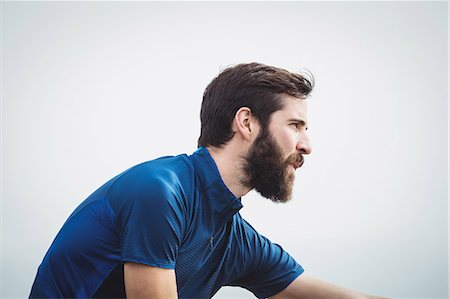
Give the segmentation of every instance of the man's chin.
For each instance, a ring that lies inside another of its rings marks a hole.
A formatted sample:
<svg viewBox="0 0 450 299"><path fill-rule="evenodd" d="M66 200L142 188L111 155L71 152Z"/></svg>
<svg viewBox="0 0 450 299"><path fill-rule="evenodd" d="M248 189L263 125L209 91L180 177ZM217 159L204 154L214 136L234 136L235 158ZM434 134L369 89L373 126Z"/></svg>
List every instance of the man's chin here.
<svg viewBox="0 0 450 299"><path fill-rule="evenodd" d="M285 192L289 194L281 195L273 195L262 192L259 191L255 189L261 196L275 203L286 203L290 201L292 199L291 192Z"/></svg>
<svg viewBox="0 0 450 299"><path fill-rule="evenodd" d="M273 202L279 204L279 203L283 204L288 203L291 199L291 197L286 197L288 198L268 198Z"/></svg>

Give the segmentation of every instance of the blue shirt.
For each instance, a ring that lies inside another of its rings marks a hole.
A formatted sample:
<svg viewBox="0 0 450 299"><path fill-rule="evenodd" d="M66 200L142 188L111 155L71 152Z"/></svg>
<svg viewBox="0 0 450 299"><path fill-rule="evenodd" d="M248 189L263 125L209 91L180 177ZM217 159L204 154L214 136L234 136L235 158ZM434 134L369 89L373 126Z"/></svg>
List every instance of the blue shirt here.
<svg viewBox="0 0 450 299"><path fill-rule="evenodd" d="M223 182L214 161L206 148L202 147L189 156L164 157L137 165L114 177L91 195L72 213L59 232L40 265L29 298L58 297L85 298L92 297L114 298L125 297L123 275L123 263L130 261L163 268L175 269L178 294L180 298L210 298L223 286L241 286L251 291L259 298L269 297L281 291L303 272L303 268L280 246L269 241L244 220L238 212L242 207L241 201L233 195Z"/></svg>

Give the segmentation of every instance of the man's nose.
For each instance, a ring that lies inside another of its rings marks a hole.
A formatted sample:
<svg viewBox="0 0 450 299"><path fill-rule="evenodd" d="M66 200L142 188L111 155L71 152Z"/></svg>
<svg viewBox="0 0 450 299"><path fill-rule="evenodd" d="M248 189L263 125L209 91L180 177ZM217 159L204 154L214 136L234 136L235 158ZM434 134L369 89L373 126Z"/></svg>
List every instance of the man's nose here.
<svg viewBox="0 0 450 299"><path fill-rule="evenodd" d="M298 143L297 144L297 150L302 154L306 154L304 155L310 154L312 150L310 142L308 137L306 134L302 134L299 139Z"/></svg>

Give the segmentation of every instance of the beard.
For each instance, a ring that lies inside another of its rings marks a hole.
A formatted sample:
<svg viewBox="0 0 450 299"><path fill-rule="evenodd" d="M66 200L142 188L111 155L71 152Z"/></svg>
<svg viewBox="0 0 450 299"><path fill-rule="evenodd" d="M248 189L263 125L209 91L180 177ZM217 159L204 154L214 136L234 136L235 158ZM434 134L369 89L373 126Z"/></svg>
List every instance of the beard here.
<svg viewBox="0 0 450 299"><path fill-rule="evenodd" d="M251 147L247 155L244 159L243 168L246 177L240 181L243 185L249 188L253 188L263 196L277 203L286 203L291 199L294 180L295 178L295 169L291 166L294 164L302 165L304 161L303 156L299 153L291 154L288 158L284 159L281 149L271 134L267 130L263 130Z"/></svg>

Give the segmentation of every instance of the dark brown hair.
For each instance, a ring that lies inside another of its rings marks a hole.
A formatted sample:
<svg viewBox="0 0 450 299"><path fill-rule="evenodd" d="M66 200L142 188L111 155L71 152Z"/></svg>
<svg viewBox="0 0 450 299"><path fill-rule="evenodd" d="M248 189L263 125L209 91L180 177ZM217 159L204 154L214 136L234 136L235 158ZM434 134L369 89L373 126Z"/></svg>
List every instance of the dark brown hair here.
<svg viewBox="0 0 450 299"><path fill-rule="evenodd" d="M201 121L201 131L197 146L214 146L219 147L225 144L233 137L234 133L231 128L233 119L237 111L242 107L248 107L259 122L263 130L267 127L272 113L283 108L281 94L287 94L299 98L306 98L314 87L314 78L311 73L301 74L292 73L286 70L258 63L250 63L246 64L239 64L225 69L208 85L204 92L200 115Z"/></svg>

